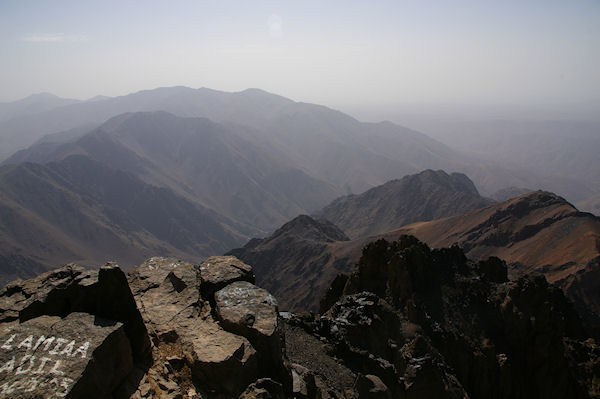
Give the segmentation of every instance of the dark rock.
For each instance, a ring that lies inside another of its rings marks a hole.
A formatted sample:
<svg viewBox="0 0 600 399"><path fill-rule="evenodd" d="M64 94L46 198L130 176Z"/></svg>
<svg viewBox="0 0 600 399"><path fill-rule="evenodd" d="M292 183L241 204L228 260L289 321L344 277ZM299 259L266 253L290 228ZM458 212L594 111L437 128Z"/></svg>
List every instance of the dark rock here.
<svg viewBox="0 0 600 399"><path fill-rule="evenodd" d="M111 395L132 370L133 364L131 348L122 323L104 319L84 313L72 313L64 318L53 316L40 316L21 323L12 323L0 331L0 340L3 344L0 348L0 390L2 397L23 398L53 397L88 398L104 398Z"/></svg>
<svg viewBox="0 0 600 399"><path fill-rule="evenodd" d="M308 370L314 375L314 381L316 388L316 396L321 398L336 397L344 397L348 398L356 396L348 395L345 391L352 388L356 379L356 375L334 355L334 349L332 345L322 341L324 337L308 333L305 328L289 324L287 319L283 324L285 333L286 355L291 362Z"/></svg>
<svg viewBox="0 0 600 399"><path fill-rule="evenodd" d="M506 263L500 259L493 256L484 261L480 261L478 264L480 271L484 278L490 281L497 283L503 283L508 281L508 271Z"/></svg>
<svg viewBox="0 0 600 399"><path fill-rule="evenodd" d="M396 243L380 240L366 246L355 271L348 277L341 297L320 319L318 328L313 331L325 345L330 345L332 354L342 359L345 365L358 374L376 376L389 390L393 397L446 398L482 397L498 398L563 397L582 398L596 395L600 375L599 358L591 330L587 330L560 289L549 285L543 276L521 278L516 281L507 281L505 263L496 258L477 263L469 262L458 247L431 249L413 237L402 236ZM355 388L366 396L365 389L358 387L364 380Z"/></svg>
<svg viewBox="0 0 600 399"><path fill-rule="evenodd" d="M334 303L340 298L343 293L344 288L348 280L348 276L344 274L338 274L334 279L331 284L324 296L321 300L319 308L319 313L322 314L329 310Z"/></svg>
<svg viewBox="0 0 600 399"><path fill-rule="evenodd" d="M357 390L360 399L391 399L392 397L391 393L386 385L377 376L371 375L364 375L360 374L357 380L355 389Z"/></svg>

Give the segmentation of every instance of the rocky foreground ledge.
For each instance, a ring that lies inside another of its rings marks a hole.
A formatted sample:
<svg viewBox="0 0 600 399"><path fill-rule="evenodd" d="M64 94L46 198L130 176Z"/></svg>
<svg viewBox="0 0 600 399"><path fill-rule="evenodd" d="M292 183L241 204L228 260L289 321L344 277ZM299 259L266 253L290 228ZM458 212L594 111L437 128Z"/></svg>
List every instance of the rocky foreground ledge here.
<svg viewBox="0 0 600 399"><path fill-rule="evenodd" d="M0 291L0 398L148 398L331 399L400 398L579 398L600 397L600 353L594 333L587 329L560 290L549 285L541 276L508 281L506 265L496 257L484 262L469 262L459 248L432 250L412 237L403 237L397 242L380 241L367 245L354 273L337 277L321 303L321 315L279 313L274 296L254 285L253 269L233 256L213 257L198 265L165 258L151 258L125 275L116 265L107 265L96 271L69 265L27 281L15 281Z"/></svg>
<svg viewBox="0 0 600 399"><path fill-rule="evenodd" d="M253 396L255 392L275 392L281 396L294 391L290 365L284 364L283 341L276 301L268 292L254 285L254 276L250 267L233 257L212 257L199 266L171 259L152 258L130 272L128 278L116 265L107 265L98 270L86 270L72 264L30 280L13 282L0 291L0 398L184 398Z"/></svg>

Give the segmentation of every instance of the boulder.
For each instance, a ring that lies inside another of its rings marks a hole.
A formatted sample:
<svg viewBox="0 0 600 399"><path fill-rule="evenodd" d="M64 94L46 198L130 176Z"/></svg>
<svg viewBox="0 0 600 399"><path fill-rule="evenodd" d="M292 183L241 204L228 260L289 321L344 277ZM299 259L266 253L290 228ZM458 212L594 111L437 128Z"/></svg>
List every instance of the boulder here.
<svg viewBox="0 0 600 399"><path fill-rule="evenodd" d="M149 360L150 348L147 331L129 286L125 275L116 264L108 264L98 270L87 270L72 264L43 274L33 279L24 281L18 280L10 283L0 291L0 323L15 321L24 322L44 315L64 317L73 312L82 312L123 323L123 327L131 346L134 359L142 364Z"/></svg>
<svg viewBox="0 0 600 399"><path fill-rule="evenodd" d="M201 288L202 296L212 302L214 299L214 293L232 283L236 281L246 281L253 284L255 283L255 277L251 267L247 265L234 256L213 256L204 261L199 267L202 283Z"/></svg>
<svg viewBox="0 0 600 399"><path fill-rule="evenodd" d="M296 364L292 364L291 367L293 385L292 383L293 390L292 388L293 393L296 398L314 398L316 393L316 388L315 377L313 373L306 368L300 365Z"/></svg>
<svg viewBox="0 0 600 399"><path fill-rule="evenodd" d="M210 322L196 324L194 329L182 336L186 359L190 366L193 376L201 383L208 388L236 395L257 378L257 360L256 351L250 343L243 337L224 331L218 324Z"/></svg>
<svg viewBox="0 0 600 399"><path fill-rule="evenodd" d="M170 258L153 257L149 259L129 272L129 284L144 320L156 344L158 340L167 342L176 340L179 334L187 328L194 318L201 317L205 318L210 311L207 304L200 298L198 273L193 264Z"/></svg>
<svg viewBox="0 0 600 399"><path fill-rule="evenodd" d="M55 398L67 396L71 398L104 398L111 395L124 380L132 370L133 362L131 348L122 323L108 320L85 313L72 313L63 318L55 316L42 316L20 323L11 323L2 327L0 333L0 396L8 398Z"/></svg>
<svg viewBox="0 0 600 399"><path fill-rule="evenodd" d="M283 368L282 359L282 337L278 317L277 303L274 297L266 291L246 281L237 281L220 290L215 294L216 314L225 329L234 333L246 337L257 350L262 370L269 376L273 376L273 372Z"/></svg>

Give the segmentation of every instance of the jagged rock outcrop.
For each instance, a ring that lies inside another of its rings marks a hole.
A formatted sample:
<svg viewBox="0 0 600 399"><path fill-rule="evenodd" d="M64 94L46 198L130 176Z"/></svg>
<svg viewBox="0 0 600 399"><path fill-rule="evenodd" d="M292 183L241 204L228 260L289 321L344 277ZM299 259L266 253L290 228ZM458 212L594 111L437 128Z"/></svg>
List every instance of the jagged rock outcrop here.
<svg viewBox="0 0 600 399"><path fill-rule="evenodd" d="M366 246L357 268L345 281L343 288L336 287L329 292L329 301L337 300L320 318L292 317L292 321L309 334L316 337L356 375L374 375L381 383L361 377L357 381L358 392L364 395L379 385L378 395L385 395L384 385L395 398L526 398L535 397L558 398L577 398L598 397L597 381L600 377L599 360L595 333L586 327L560 289L548 284L544 278L526 276L514 281L506 280L506 265L497 259L477 262L469 261L458 247L431 249L413 237L405 236L395 242L380 240Z"/></svg>
<svg viewBox="0 0 600 399"><path fill-rule="evenodd" d="M192 264L167 258L152 258L128 273L132 290L152 338L154 362L153 371L162 380L176 382L178 395L186 396L195 394L197 388L191 382L195 382L209 394L238 395L259 376L257 351L246 337L230 332L223 328L213 315L214 311L208 298L203 298L201 293L214 291L215 287L248 278L252 269L233 258L212 258L198 268ZM152 386L153 375L148 374L138 390L138 397L151 397L162 391ZM208 280L207 286L203 287L203 276ZM238 268L231 267L231 263L238 263ZM235 270L244 272L235 274Z"/></svg>
<svg viewBox="0 0 600 399"><path fill-rule="evenodd" d="M249 264L258 265L256 269L258 284L267 288L279 299L283 310L299 311L306 310L319 311L319 303L338 275L349 273L360 258L362 247L380 238L395 240L403 234L413 235L434 248L450 247L455 244L460 246L468 257L475 260L486 260L492 256L502 259L508 263L508 276L514 280L528 273L542 273L548 281L561 287L582 313L587 306L593 312L587 320L597 319L600 312L600 299L595 288L597 279L583 277L595 275L594 259L600 257L600 218L579 211L558 195L542 191L535 191L508 201L459 215L427 222L420 222L376 236L344 241L331 238L307 239L322 221L301 224L291 221L268 238L250 241L245 247L229 251Z"/></svg>
<svg viewBox="0 0 600 399"><path fill-rule="evenodd" d="M464 398L599 398L600 352L597 333L582 322L560 289L549 285L541 275L508 281L505 263L496 258L478 262L469 261L458 247L433 250L413 237L403 236L397 243L380 240L367 245L354 273L339 277L322 304L324 313L319 317L309 312L297 314L279 313L276 300L269 292L254 285L252 268L233 257L213 257L198 265L168 258L152 258L132 270L127 278L115 264L92 272L71 264L28 281L15 281L0 291L0 396L14 398L82 398L131 399L154 398L252 399L285 398L314 399Z"/></svg>
<svg viewBox="0 0 600 399"><path fill-rule="evenodd" d="M183 398L291 397L293 393L291 368L285 360L283 335L275 298L250 282L254 280L252 268L233 257L211 257L200 266L170 258L151 258L131 271L128 278L116 265L108 265L96 271L86 270L74 265L69 265L27 281L15 281L0 291L0 396L13 398L109 398L114 399L139 398Z"/></svg>

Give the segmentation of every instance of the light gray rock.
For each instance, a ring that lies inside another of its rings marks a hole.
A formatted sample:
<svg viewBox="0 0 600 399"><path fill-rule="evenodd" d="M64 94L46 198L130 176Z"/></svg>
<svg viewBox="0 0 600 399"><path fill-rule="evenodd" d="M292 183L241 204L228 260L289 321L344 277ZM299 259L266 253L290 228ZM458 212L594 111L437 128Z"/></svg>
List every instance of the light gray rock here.
<svg viewBox="0 0 600 399"><path fill-rule="evenodd" d="M237 281L218 291L215 295L216 313L224 329L233 333L246 337L258 352L258 358L261 375L275 378L283 382L286 387L291 383L291 375L284 370L282 358L283 336L279 324L277 303L274 297L265 290L245 281Z"/></svg>
<svg viewBox="0 0 600 399"><path fill-rule="evenodd" d="M203 297L211 301L214 299L214 293L232 283L236 281L246 281L250 283L255 283L255 277L251 266L247 265L234 256L213 256L204 261L199 268L202 281L201 289Z"/></svg>

